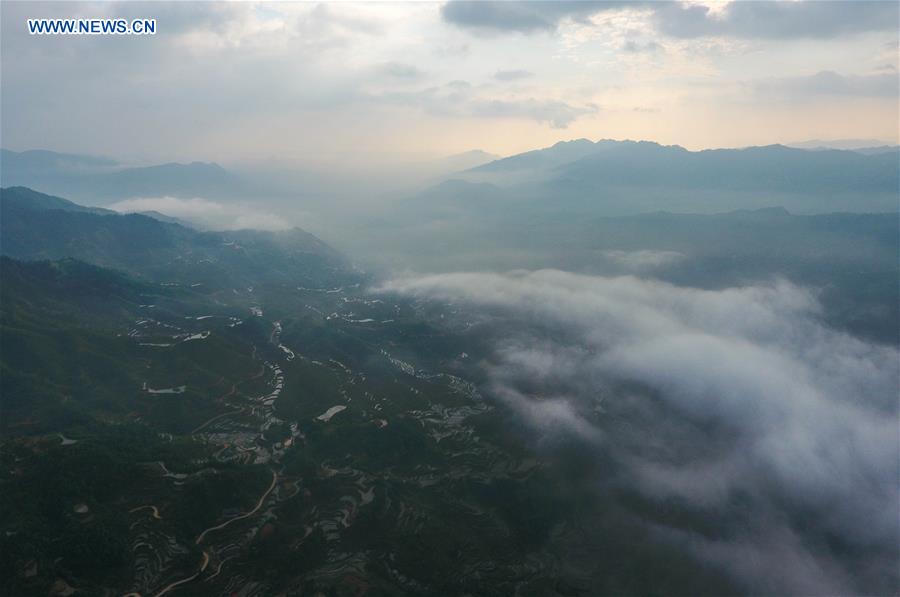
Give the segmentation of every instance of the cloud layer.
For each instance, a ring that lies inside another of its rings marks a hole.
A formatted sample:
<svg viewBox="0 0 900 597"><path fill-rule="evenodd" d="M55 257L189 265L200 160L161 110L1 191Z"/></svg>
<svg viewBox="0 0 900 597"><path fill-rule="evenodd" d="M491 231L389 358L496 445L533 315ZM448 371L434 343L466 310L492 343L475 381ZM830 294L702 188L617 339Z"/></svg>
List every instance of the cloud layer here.
<svg viewBox="0 0 900 597"><path fill-rule="evenodd" d="M371 99L387 103L420 107L430 114L460 118L501 119L525 119L547 124L556 129L564 129L581 117L596 113L600 108L595 104L572 104L556 99L539 99L533 96L509 95L497 96L495 92L474 86L465 80L455 80L443 85L410 92L404 91L387 93ZM506 81L526 77L525 71L510 71L495 74L496 78Z"/></svg>
<svg viewBox="0 0 900 597"><path fill-rule="evenodd" d="M811 0L787 2L765 1L754 2L732 1L719 12L711 10L710 6L676 2L654 3L655 18L660 32L676 37L724 36L740 38L786 39L795 38L831 38L843 35L851 35L874 31L887 31L896 30L899 11L897 3L874 1L846 2L842 1L824 2Z"/></svg>
<svg viewBox="0 0 900 597"><path fill-rule="evenodd" d="M583 19L602 10L621 7L621 3L586 2L576 1L550 1L516 2L493 1L475 2L462 0L448 2L441 8L442 17L448 22L466 28L485 31L514 31L523 33L554 30L562 19Z"/></svg>
<svg viewBox="0 0 900 597"><path fill-rule="evenodd" d="M258 229L259 230L285 230L292 227L284 218L248 205L240 204L227 204L200 198L183 199L172 197L157 197L155 198L139 198L124 200L108 206L114 210L124 213L155 212L183 220L201 228L216 230Z"/></svg>
<svg viewBox="0 0 900 597"><path fill-rule="evenodd" d="M630 251L618 250L606 250L601 252L601 256L612 264L631 272L638 273L656 269L679 262L685 259L685 255L679 252L673 251L645 250Z"/></svg>
<svg viewBox="0 0 900 597"><path fill-rule="evenodd" d="M499 154L517 153L560 141L559 129L568 128L572 138L644 138L696 148L788 142L806 138L883 138L892 142L896 135L897 2L610 2L290 3L152 3L136 1L99 3L1 3L3 143L10 150L43 149L111 156L122 162L215 161L226 165L275 159L308 165L387 162L395 156L447 155L478 148ZM37 18L157 18L156 36L30 36L24 22ZM128 136L109 123L126 123ZM459 80L469 83L466 91L454 87ZM786 95L801 101L773 101Z"/></svg>
<svg viewBox="0 0 900 597"><path fill-rule="evenodd" d="M887 97L896 98L900 92L900 81L896 73L880 73L864 75L845 75L832 71L823 71L807 76L762 79L754 83L753 87L756 94L762 97L775 98L808 99L812 97L854 96L867 97Z"/></svg>
<svg viewBox="0 0 900 597"><path fill-rule="evenodd" d="M702 536L676 527L653 528L661 540L677 542L703 560L725 568L753 590L786 594L880 592L896 585L898 433L897 426L898 350L867 343L821 325L819 306L812 292L779 280L769 285L712 291L684 288L635 277L603 278L548 270L502 274L463 273L395 279L380 290L419 298L467 304L510 323L497 328L518 331L498 338L495 359L487 365L493 393L542 434L563 434L583 440L600 452L612 454L627 472L628 486L654 499L673 499L737 526L721 537ZM828 549L825 536L844 545L839 551ZM866 554L863 567L846 553ZM627 420L627 432L611 424Z"/></svg>
<svg viewBox="0 0 900 597"><path fill-rule="evenodd" d="M678 38L692 38L712 36L771 39L788 38L828 38L874 31L890 31L896 29L899 12L896 3L875 1L845 2L796 1L782 2L764 0L751 2L734 1L723 4L684 2L645 2L537 1L527 2L451 0L442 7L442 17L449 23L476 31L502 33L527 33L555 31L563 21L589 22L592 17L601 13L629 9L649 12L659 33Z"/></svg>

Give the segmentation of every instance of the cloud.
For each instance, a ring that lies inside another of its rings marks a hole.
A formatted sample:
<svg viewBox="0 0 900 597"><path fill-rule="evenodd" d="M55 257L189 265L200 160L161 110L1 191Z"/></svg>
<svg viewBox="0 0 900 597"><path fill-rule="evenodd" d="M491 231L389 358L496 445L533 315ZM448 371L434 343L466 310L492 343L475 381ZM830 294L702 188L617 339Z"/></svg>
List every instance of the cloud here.
<svg viewBox="0 0 900 597"><path fill-rule="evenodd" d="M495 384L491 388L494 395L515 411L535 428L551 435L558 432L574 435L583 440L593 443L601 441L603 435L598 428L592 425L579 414L570 401L563 398L546 398L536 399L532 397L527 397L509 385Z"/></svg>
<svg viewBox="0 0 900 597"><path fill-rule="evenodd" d="M456 80L439 87L432 87L414 92L394 92L372 97L380 101L418 106L429 113L441 116L487 118L510 118L531 120L548 124L553 128L564 129L580 117L598 112L598 107L594 104L575 105L556 99L541 99L533 97L509 96L500 98L492 97L483 90L475 88L469 82Z"/></svg>
<svg viewBox="0 0 900 597"><path fill-rule="evenodd" d="M123 213L145 212L154 211L189 222L202 228L217 230L255 229L262 230L285 230L292 227L285 219L274 214L258 210L246 205L238 204L225 204L200 198L183 199L168 197L139 198L124 200L108 206L113 210Z"/></svg>
<svg viewBox="0 0 900 597"><path fill-rule="evenodd" d="M765 72L774 77L797 75L797 64L819 61L840 72L885 65L896 60L896 47L886 47L897 3L854 5L826 1L768 8L757 2L706 7L663 3L515 2L448 4L441 8L415 3L102 3L8 3L2 3L4 139L6 146L113 155L123 161L142 162L208 160L231 162L274 155L314 161L321 155L373 154L375 144L400 152L450 152L465 149L459 125L474 130L486 123L438 122L427 117L418 122L432 133L418 136L398 124L425 113L486 119L488 114L500 114L490 128L510 133L493 137L494 150L506 152L521 150L525 131L516 128L523 118L563 128L596 111L589 101L618 112L619 118L586 122L586 135L596 136L601 125L619 136L663 135L693 145L749 144L741 135L759 136L759 128L693 127L687 124L705 104L694 99L713 100L712 117L724 118L716 100L743 71ZM150 39L125 36L54 37L29 36L21 23L32 17L136 17L149 15L158 19L158 34ZM426 94L407 116L380 100L385 91L424 88L423 79L439 75L494 83L493 88L479 88L460 104ZM716 36L736 36L843 35L876 27L887 33L794 48L772 43L739 43ZM871 136L891 122L889 108L883 105L848 121L854 136ZM633 105L669 105L675 129L645 131L655 122L623 112ZM736 123L769 122L781 113L765 105L746 102ZM472 39L470 31L560 32L558 37ZM498 85L497 81L514 81L519 66L535 73L528 86ZM809 129L811 116L806 110L790 120L794 127ZM111 119L130 123L127 138L105 124ZM787 25L769 24L765 10L775 11ZM784 52L795 52L794 60L771 60ZM726 81L725 85L701 87L701 81ZM807 31L795 14L809 15ZM662 28L683 39L664 39ZM863 109L847 100L846 112ZM834 126L838 118L820 118ZM653 52L655 42L666 52ZM550 143L546 134L536 144Z"/></svg>
<svg viewBox="0 0 900 597"><path fill-rule="evenodd" d="M559 100L540 100L532 98L508 100L477 100L470 103L469 108L471 115L480 117L493 118L525 118L548 124L554 128L563 129L582 116L594 113L598 110L596 105L575 106Z"/></svg>
<svg viewBox="0 0 900 597"><path fill-rule="evenodd" d="M414 80L420 79L424 77L424 72L412 65L396 62L389 62L383 64L378 68L378 72L385 76L399 79Z"/></svg>
<svg viewBox="0 0 900 597"><path fill-rule="evenodd" d="M622 46L622 50L629 53L652 53L661 51L663 49L661 45L652 41L642 44L633 40L627 40Z"/></svg>
<svg viewBox="0 0 900 597"><path fill-rule="evenodd" d="M630 271L637 272L652 270L684 260L686 255L673 251L644 250L634 251L611 250L601 251L601 256L611 263Z"/></svg>
<svg viewBox="0 0 900 597"><path fill-rule="evenodd" d="M525 70L499 70L494 75L494 79L501 81L513 81L533 77L535 73Z"/></svg>
<svg viewBox="0 0 900 597"><path fill-rule="evenodd" d="M900 85L896 73L857 75L845 75L832 71L823 71L807 76L774 78L764 79L752 83L753 90L760 95L795 98L838 96L888 97L897 97L900 92Z"/></svg>
<svg viewBox="0 0 900 597"><path fill-rule="evenodd" d="M832 38L872 31L891 31L896 29L899 13L897 3L876 1L774 1L764 0L751 2L735 1L725 4L685 2L506 2L451 0L442 7L442 16L445 21L459 27L481 32L506 33L554 32L564 20L589 24L591 17L603 12L622 10L640 10L648 13L657 32L674 38L727 37L750 39Z"/></svg>
<svg viewBox="0 0 900 597"><path fill-rule="evenodd" d="M495 355L486 366L491 393L542 434L566 434L614 457L623 468L626 485L653 500L677 500L710 520L723 519L720 536L701 535L677 525L651 524L662 540L673 541L703 560L724 567L753 591L782 594L883 592L896 581L898 469L897 393L900 357L896 348L868 343L824 326L815 293L785 282L712 291L686 288L629 276L609 278L546 270L503 274L463 273L399 278L385 284L379 291L466 305L498 320ZM830 535L843 546L833 551L820 538Z"/></svg>
<svg viewBox="0 0 900 597"><path fill-rule="evenodd" d="M472 47L467 43L456 43L454 44L437 45L433 50L433 54L438 57L446 59L449 58L463 58L469 56Z"/></svg>
<svg viewBox="0 0 900 597"><path fill-rule="evenodd" d="M457 26L485 32L508 32L531 33L538 31L553 31L563 19L583 19L601 10L615 7L621 3L566 1L535 1L523 2L454 0L442 5L441 14L445 21Z"/></svg>
<svg viewBox="0 0 900 597"><path fill-rule="evenodd" d="M654 9L654 21L659 32L673 37L688 38L707 36L725 36L739 38L777 39L806 38L831 38L873 31L895 31L900 13L896 2L864 1L840 1L824 2L812 0L798 1L763 1L754 2L735 1L728 3L721 11L712 11L709 6L674 2L659 3Z"/></svg>

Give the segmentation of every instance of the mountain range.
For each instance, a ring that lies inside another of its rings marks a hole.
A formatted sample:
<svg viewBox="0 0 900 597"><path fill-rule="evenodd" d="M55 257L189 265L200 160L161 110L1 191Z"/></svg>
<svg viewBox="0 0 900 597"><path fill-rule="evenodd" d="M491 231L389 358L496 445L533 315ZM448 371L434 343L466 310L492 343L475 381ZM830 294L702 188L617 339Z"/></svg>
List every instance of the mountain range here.
<svg viewBox="0 0 900 597"><path fill-rule="evenodd" d="M246 183L217 164L204 162L174 163L137 167L124 166L111 159L39 150L16 152L4 149L0 152L0 175L3 187L26 186L53 194L60 194L97 204L103 204L133 197L152 197L169 196L180 197L217 196L234 197L247 189Z"/></svg>
<svg viewBox="0 0 900 597"><path fill-rule="evenodd" d="M895 147L872 153L840 150L811 151L778 145L737 149L688 150L679 146L667 146L645 141L592 141L580 139L498 160L460 173L456 178L468 183L486 183L494 186L493 197L500 202L507 196L517 208L550 211L583 211L604 215L620 215L665 209L675 211L713 212L744 208L783 205L793 210L810 213L837 211L891 211L896 209L896 198L900 177L900 154ZM429 203L427 190L419 204Z"/></svg>
<svg viewBox="0 0 900 597"><path fill-rule="evenodd" d="M300 280L309 285L329 284L351 268L346 258L314 236L298 228L275 232L240 230L221 232L203 232L166 220L165 216L152 217L140 214L121 214L100 208L85 207L60 198L43 194L24 187L0 189L0 244L3 254L20 259L49 259L72 258L123 271L149 280L212 285L216 287L247 286L256 281L295 283Z"/></svg>
<svg viewBox="0 0 900 597"><path fill-rule="evenodd" d="M422 168L430 172L426 178L441 181L420 193L410 204L442 209L447 180L493 185L489 187L457 186L459 196L474 194L484 197L483 203L511 198L518 209L591 212L600 215L626 215L661 209L714 213L734 209L783 205L797 212L822 213L833 211L895 211L897 190L900 183L900 154L897 147L874 147L851 150L816 148L802 149L782 145L691 151L676 145L667 146L652 142L578 139L502 158L478 150L451 156ZM46 193L64 195L92 205L103 205L134 197L202 197L215 200L322 195L321 179L314 174L298 177L286 172L260 170L238 175L214 163L199 162L127 167L109 159L37 150L21 152L3 150L0 159L1 186L26 186ZM418 170L410 180L424 175Z"/></svg>

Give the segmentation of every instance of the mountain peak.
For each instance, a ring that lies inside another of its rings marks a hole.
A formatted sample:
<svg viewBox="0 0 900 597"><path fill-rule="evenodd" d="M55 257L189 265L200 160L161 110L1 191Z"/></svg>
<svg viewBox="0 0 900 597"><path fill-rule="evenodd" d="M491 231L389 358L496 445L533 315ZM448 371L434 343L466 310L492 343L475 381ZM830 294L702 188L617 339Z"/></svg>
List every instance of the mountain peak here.
<svg viewBox="0 0 900 597"><path fill-rule="evenodd" d="M596 143L586 138L580 138L576 139L559 141L548 149L554 149L562 147L583 146L592 146Z"/></svg>

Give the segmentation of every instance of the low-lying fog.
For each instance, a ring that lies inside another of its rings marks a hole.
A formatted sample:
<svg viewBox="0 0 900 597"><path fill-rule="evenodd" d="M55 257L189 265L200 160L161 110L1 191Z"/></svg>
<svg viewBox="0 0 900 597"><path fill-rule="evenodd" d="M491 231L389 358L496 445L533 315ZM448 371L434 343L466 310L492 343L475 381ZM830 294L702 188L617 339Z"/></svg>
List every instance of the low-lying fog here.
<svg viewBox="0 0 900 597"><path fill-rule="evenodd" d="M612 458L618 467L616 476L583 480L601 491L625 487L662 502L671 500L722 525L707 535L662 527L649 529L662 541L673 542L711 564L722 565L755 591L799 594L856 593L888 577L897 557L898 441L896 396L900 355L895 347L865 341L822 325L821 306L813 292L785 281L713 290L680 287L649 278L588 276L553 270L500 273L460 273L399 277L385 282L376 292L451 302L495 319L494 357L483 363L492 394L535 431L537 445L562 437L575 439L598 458ZM838 538L850 559L838 560L832 544Z"/></svg>

